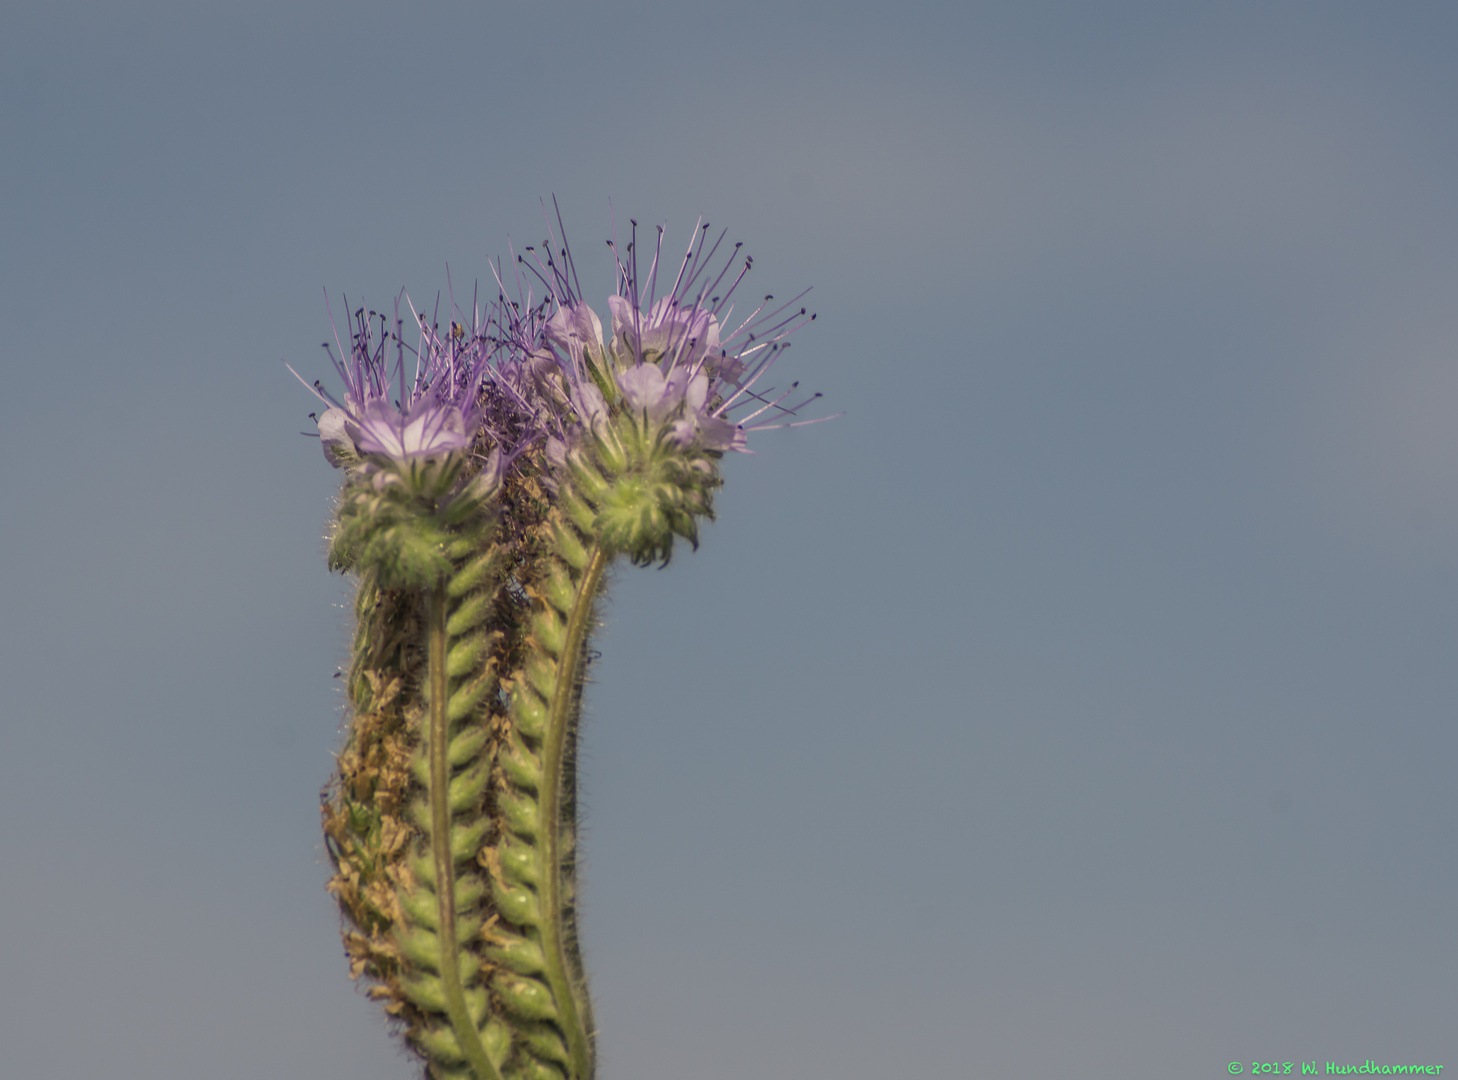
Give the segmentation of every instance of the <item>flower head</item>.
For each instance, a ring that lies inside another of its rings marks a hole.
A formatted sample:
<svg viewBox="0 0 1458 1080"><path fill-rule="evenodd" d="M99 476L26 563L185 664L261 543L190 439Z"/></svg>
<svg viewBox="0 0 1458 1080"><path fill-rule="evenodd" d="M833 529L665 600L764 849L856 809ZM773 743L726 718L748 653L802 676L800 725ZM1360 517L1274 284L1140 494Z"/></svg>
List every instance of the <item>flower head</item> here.
<svg viewBox="0 0 1458 1080"><path fill-rule="evenodd" d="M750 432L828 420L802 417L803 409L819 397L769 385L772 371L794 332L816 318L801 304L805 291L782 304L767 295L742 318L734 318L734 302L754 262L700 222L675 269L664 259L662 227L649 254L639 254L636 221L624 246L609 238L615 266L615 290L597 312L585 301L559 214L554 236L514 257L516 301L509 299L503 264L492 266L500 290L497 302L450 321L447 332L409 307L421 331L418 348L405 347L398 300L393 333L384 315L354 311L350 348L333 361L346 389L341 401L315 382L313 390L329 407L317 418L323 452L335 466L359 467L382 483L381 470L412 474L476 450L472 473L487 450L499 452L491 471L502 482L517 468L539 477L554 497L564 482L597 509L605 543L636 558L666 558L675 535L694 540L696 519L711 514L711 493L719 484L718 459L729 450L747 452ZM407 350L414 355L413 376L406 372Z"/></svg>
<svg viewBox="0 0 1458 1080"><path fill-rule="evenodd" d="M470 449L486 422L482 406L482 383L493 373L491 348L481 348L477 339L467 344L459 324L453 323L451 335L443 339L431 324L411 309L421 332L413 377L407 379L401 317L397 300L394 332L388 331L385 315L362 308L354 312L350 348L347 355L339 342L341 358L330 357L346 388L342 402L331 395L318 381L309 388L329 407L316 418L324 456L337 467L357 462L362 454L402 463L417 458L438 457ZM396 354L392 366L387 349L393 342Z"/></svg>
<svg viewBox="0 0 1458 1080"><path fill-rule="evenodd" d="M791 333L815 319L800 303L804 293L776 307L768 296L743 319L732 322L732 298L753 265L737 244L726 250L724 232L712 240L707 224L699 224L676 270L664 270L661 227L650 258L639 259L636 221L628 243L621 250L615 238L608 241L615 258L616 290L607 298L606 321L584 299L564 231L515 257L519 301L506 301L504 283L496 316L521 361L514 385L547 437L544 460L549 488L565 483L593 516L602 543L641 562L668 558L675 536L697 542L697 519L712 515L712 491L719 486L718 459L727 451L747 451L748 432L817 421L799 419L800 410L819 394L786 405L796 386L777 392L764 384ZM539 300L522 283L523 270L546 290Z"/></svg>
<svg viewBox="0 0 1458 1080"><path fill-rule="evenodd" d="M525 308L538 314L517 321L521 350L541 359L540 369L561 377L552 435L570 443L600 423L602 405L614 415L627 411L681 448L715 452L746 451L749 431L816 422L798 419L801 410L819 395L786 405L797 384L780 393L762 384L794 331L816 318L799 304L805 292L776 307L768 295L738 324L731 324L732 298L754 264L751 258L740 259L738 243L722 254L727 230L710 243L709 225L700 222L667 290L660 295L660 279L667 280L662 251L664 231L660 226L647 268L640 272L636 220L626 247L620 251L616 238L609 240L616 262L617 291L606 299L612 335L604 342L602 321L582 297L565 231L517 258L546 288L546 299L535 309L528 298Z"/></svg>

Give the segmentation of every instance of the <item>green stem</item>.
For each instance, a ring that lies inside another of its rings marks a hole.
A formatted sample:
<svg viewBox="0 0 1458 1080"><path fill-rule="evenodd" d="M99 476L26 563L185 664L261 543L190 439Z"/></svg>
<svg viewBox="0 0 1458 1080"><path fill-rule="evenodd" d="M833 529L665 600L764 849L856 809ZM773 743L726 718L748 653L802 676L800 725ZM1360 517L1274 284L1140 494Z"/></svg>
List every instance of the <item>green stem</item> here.
<svg viewBox="0 0 1458 1080"><path fill-rule="evenodd" d="M599 545L593 547L568 618L543 749L543 785L540 793L541 839L546 872L541 928L541 944L545 959L545 974L559 1010L562 1027L567 1038L572 1080L587 1080L591 1075L591 1052L568 967L563 938L563 867L561 803L564 756L579 701L579 679L589 631L593 604L610 558Z"/></svg>
<svg viewBox="0 0 1458 1080"><path fill-rule="evenodd" d="M447 610L446 581L442 575L429 595L428 628L429 732L428 758L430 781L431 843L435 871L438 912L439 973L447 1013L459 1047L479 1080L500 1080L500 1074L489 1059L467 1007L459 972L455 888L455 867L451 849L449 795L448 729Z"/></svg>

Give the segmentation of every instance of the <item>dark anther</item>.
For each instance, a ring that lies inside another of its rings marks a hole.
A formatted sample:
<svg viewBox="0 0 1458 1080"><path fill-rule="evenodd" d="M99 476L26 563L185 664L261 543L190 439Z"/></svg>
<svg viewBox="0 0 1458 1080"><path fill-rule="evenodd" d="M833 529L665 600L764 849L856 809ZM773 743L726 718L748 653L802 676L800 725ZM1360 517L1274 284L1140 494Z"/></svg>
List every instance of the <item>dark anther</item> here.
<svg viewBox="0 0 1458 1080"><path fill-rule="evenodd" d="M774 299L772 294L768 294L763 298L767 301Z"/></svg>

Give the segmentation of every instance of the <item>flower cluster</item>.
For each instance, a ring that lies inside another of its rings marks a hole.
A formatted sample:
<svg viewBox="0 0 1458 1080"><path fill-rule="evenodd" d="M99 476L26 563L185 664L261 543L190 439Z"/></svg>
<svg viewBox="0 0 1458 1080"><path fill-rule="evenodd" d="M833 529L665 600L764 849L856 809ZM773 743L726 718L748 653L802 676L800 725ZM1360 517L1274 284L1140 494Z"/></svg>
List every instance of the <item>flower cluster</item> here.
<svg viewBox="0 0 1458 1080"><path fill-rule="evenodd" d="M607 323L584 301L560 216L541 247L527 247L511 267L517 299L510 300L501 264L492 267L500 291L496 303L466 316L452 307L448 331L406 304L420 332L417 347L406 347L398 300L393 331L382 313L354 311L349 346L329 355L346 388L341 402L316 382L311 388L327 407L317 420L323 451L333 465L370 471L461 453L492 457L497 470L527 455L553 491L577 469L577 483L596 486L581 469L596 470L603 484L624 483L604 504L619 506L626 491L656 492L654 506L630 499L611 535L631 533L621 520L659 522L618 550L666 553L672 534L695 539L687 520L710 513L707 491L718 484L715 461L727 451L746 452L749 432L818 421L798 418L817 394L787 405L797 386L776 392L765 385L791 334L815 318L802 304L803 292L784 304L767 295L743 319L732 320L734 300L754 262L701 221L675 268L664 259L664 230L658 227L652 252L640 258L636 220L625 246L610 238L617 288L606 300ZM681 478L693 491L678 490L668 476ZM413 374L407 377L407 353L413 357Z"/></svg>
<svg viewBox="0 0 1458 1080"><path fill-rule="evenodd" d="M360 309L353 313L349 351L335 338L341 357L330 356L346 388L343 401L336 400L317 380L310 388L327 407L316 419L325 457L338 468L372 456L397 461L445 455L470 449L481 419L480 386L488 367L481 356L448 347L420 315L412 310L421 333L413 378L406 382L403 325L397 300L394 333L389 331L384 314ZM390 370L388 353L391 342L395 345L395 370Z"/></svg>
<svg viewBox="0 0 1458 1080"><path fill-rule="evenodd" d="M511 300L500 263L492 268L500 291L494 303L427 319L404 300L420 336L411 348L397 301L395 321L360 307L350 318L349 344L329 353L344 386L342 399L313 384L326 409L316 418L324 454L344 474L330 541L329 566L358 576L355 646L348 678L350 732L322 809L352 970L368 979L433 1077L592 1079L594 1029L576 927L576 736L595 608L614 559L666 563L679 539L697 545L699 522L711 517L724 453L746 451L750 432L805 423L795 391L770 388L770 373L793 332L813 319L797 297L779 306L768 296L736 321L732 305L753 263L700 224L677 267L664 263L662 228L648 257L639 256L636 222L623 248L610 239L617 279L604 309L587 305L558 216L557 235L515 257Z"/></svg>
<svg viewBox="0 0 1458 1080"><path fill-rule="evenodd" d="M676 271L663 271L663 229L659 227L648 268L640 274L636 220L631 222L630 238L621 252L615 238L608 241L616 262L617 293L606 298L612 335L604 341L603 322L581 295L572 255L563 233L517 259L544 286L550 317L519 320L514 328L517 344L539 360L535 370L556 375L571 410L560 418L553 435L567 442L611 414L631 412L677 447L719 452L747 450L747 432L807 422L793 419L818 394L792 405L783 404L797 386L772 397L760 385L787 344L789 335L816 317L799 304L808 290L775 307L768 295L739 323L729 326L734 294L754 264L750 257L739 258L740 244L734 244L718 262L727 230L710 243L710 225L699 223ZM658 295L660 275L675 274L664 295Z"/></svg>

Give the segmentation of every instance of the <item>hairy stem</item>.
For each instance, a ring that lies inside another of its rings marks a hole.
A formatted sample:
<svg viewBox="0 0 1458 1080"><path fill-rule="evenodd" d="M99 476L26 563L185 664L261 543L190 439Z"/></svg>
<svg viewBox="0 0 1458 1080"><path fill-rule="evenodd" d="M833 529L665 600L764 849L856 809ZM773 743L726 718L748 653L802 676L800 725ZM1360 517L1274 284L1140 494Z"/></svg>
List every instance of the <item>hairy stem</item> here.
<svg viewBox="0 0 1458 1080"><path fill-rule="evenodd" d="M450 768L447 754L449 742L447 648L448 644L446 580L443 574L429 594L428 623L429 736L428 761L430 782L431 846L435 871L438 912L439 972L446 1012L460 1048L478 1080L500 1080L500 1074L488 1058L477 1029L469 1015L460 978L456 918L455 867L451 849L451 819L449 801Z"/></svg>
<svg viewBox="0 0 1458 1080"><path fill-rule="evenodd" d="M574 730L580 701L580 679L594 603L610 558L600 545L595 545L584 570L566 626L565 639L552 698L543 749L543 783L540 797L541 837L546 874L544 885L541 943L545 959L545 975L556 1000L568 1046L574 1080L587 1080L591 1075L591 1051L569 968L564 941L562 783L569 733Z"/></svg>

